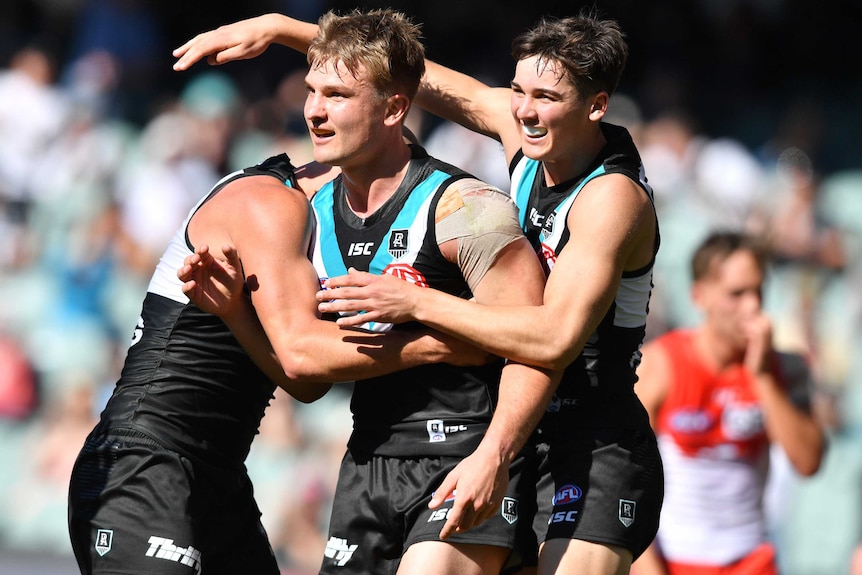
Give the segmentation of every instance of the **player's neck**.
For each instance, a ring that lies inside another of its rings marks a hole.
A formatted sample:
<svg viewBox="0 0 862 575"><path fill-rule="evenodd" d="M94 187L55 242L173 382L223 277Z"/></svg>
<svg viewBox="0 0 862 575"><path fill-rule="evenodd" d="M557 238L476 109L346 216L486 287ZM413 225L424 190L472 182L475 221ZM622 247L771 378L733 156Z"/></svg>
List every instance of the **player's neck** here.
<svg viewBox="0 0 862 575"><path fill-rule="evenodd" d="M546 185L550 187L567 182L584 175L584 173L594 162L608 141L601 131L597 129L594 134L589 135L588 139L577 143L568 150L557 157L551 156L543 161Z"/></svg>
<svg viewBox="0 0 862 575"><path fill-rule="evenodd" d="M374 161L360 162L353 166L342 166L342 181L346 191L348 203L351 209L358 217L363 218L372 214L394 195L403 181L408 169L411 155L410 148L404 145L384 154L378 154Z"/></svg>

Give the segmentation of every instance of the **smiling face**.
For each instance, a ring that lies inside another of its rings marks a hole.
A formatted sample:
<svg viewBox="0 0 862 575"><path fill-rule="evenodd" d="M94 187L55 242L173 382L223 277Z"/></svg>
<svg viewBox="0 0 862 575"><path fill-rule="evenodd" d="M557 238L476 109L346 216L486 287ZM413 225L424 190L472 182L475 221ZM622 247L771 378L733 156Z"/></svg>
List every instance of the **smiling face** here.
<svg viewBox="0 0 862 575"><path fill-rule="evenodd" d="M385 126L388 99L382 98L366 78L366 70L361 66L354 77L341 61L330 60L311 66L305 80L308 91L304 112L313 146L313 155L317 162L339 166L343 169L362 165L377 153L375 144L386 140L380 135Z"/></svg>
<svg viewBox="0 0 862 575"><path fill-rule="evenodd" d="M600 95L584 98L564 73L558 62L543 60L537 56L530 56L518 61L512 83L511 112L521 131L521 143L524 154L530 158L543 161L552 172L556 164L562 165L571 163L571 158L580 156L585 141L593 136L603 112L596 116L596 100Z"/></svg>

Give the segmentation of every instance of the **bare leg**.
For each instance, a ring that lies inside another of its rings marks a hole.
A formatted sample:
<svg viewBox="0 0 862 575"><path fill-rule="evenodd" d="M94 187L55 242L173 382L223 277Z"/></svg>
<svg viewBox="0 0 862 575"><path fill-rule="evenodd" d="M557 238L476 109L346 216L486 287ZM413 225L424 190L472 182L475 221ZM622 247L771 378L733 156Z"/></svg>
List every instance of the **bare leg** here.
<svg viewBox="0 0 862 575"><path fill-rule="evenodd" d="M510 552L507 548L485 545L443 543L439 541L430 541L412 544L403 555L397 575L498 575Z"/></svg>
<svg viewBox="0 0 862 575"><path fill-rule="evenodd" d="M592 543L580 540L554 539L543 543L539 556L539 575L628 575L633 558L629 551L621 547Z"/></svg>

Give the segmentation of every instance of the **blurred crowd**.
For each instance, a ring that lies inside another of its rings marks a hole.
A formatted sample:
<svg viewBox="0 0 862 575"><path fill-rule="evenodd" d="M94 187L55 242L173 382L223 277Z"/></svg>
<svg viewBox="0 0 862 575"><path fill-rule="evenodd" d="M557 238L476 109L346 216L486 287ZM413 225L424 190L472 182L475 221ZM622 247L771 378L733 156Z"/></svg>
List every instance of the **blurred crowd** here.
<svg viewBox="0 0 862 575"><path fill-rule="evenodd" d="M160 97L140 123L116 113L116 92L126 71L119 55L100 49L85 51L63 66L35 44L16 48L0 70L0 450L0 548L70 554L65 516L68 478L73 460L117 378L153 267L192 204L223 175L285 150L298 166L312 158L301 113L305 92L301 67L284 75L274 90L253 99L221 69L203 67L184 78L176 95ZM656 198L662 237L648 328L648 338L698 320L688 298L688 264L692 250L711 229L748 229L768 241L774 256L764 305L773 317L779 347L805 352L813 368L815 409L831 440L827 458L818 475L804 481L793 476L776 453L770 505L783 573L805 575L847 573L851 554L862 538L862 260L862 167L824 172L818 162L819 133L806 109L791 109L756 147L733 138L707 136L688 110L671 106L645 115L636 99L621 93L613 96L608 121L629 127L638 145ZM267 529L287 575L316 572L322 553L334 480L350 427L349 386L337 386L322 401L301 405L277 391L248 461ZM409 121L431 153L505 189L508 178L499 144L414 110Z"/></svg>

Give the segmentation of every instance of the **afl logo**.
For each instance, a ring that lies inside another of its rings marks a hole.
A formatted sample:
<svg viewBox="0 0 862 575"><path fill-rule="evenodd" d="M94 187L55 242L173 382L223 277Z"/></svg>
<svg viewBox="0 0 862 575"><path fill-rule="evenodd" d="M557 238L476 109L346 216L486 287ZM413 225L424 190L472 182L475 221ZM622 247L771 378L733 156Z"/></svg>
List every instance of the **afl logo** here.
<svg viewBox="0 0 862 575"><path fill-rule="evenodd" d="M554 506L570 504L579 500L582 496L582 490L576 485L569 484L562 487L555 494L552 502Z"/></svg>

